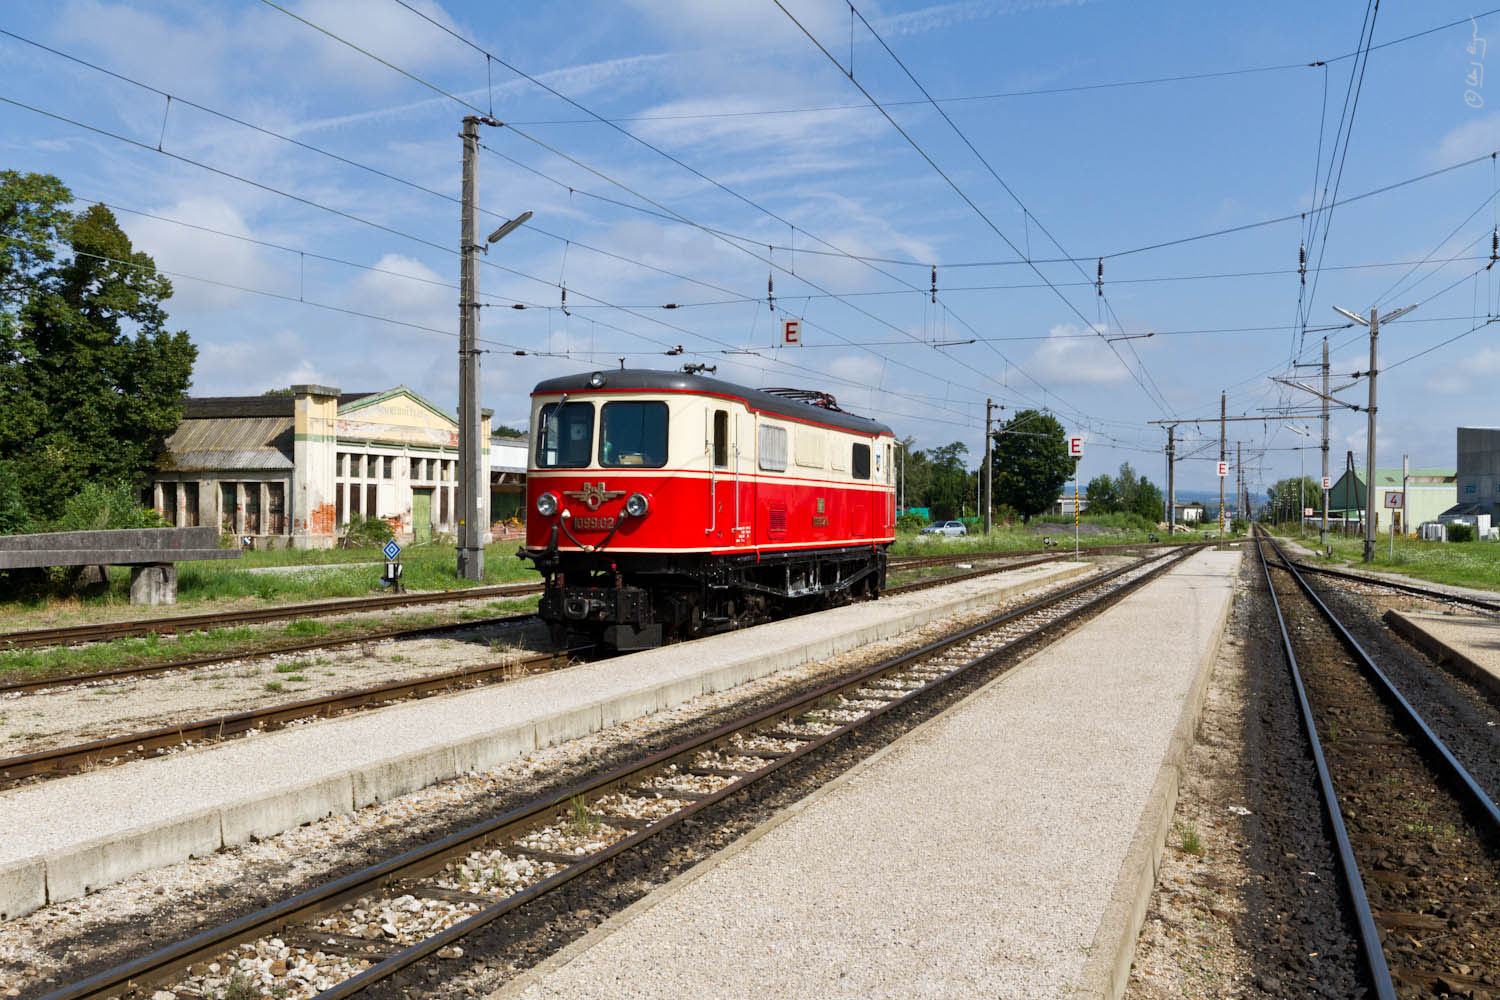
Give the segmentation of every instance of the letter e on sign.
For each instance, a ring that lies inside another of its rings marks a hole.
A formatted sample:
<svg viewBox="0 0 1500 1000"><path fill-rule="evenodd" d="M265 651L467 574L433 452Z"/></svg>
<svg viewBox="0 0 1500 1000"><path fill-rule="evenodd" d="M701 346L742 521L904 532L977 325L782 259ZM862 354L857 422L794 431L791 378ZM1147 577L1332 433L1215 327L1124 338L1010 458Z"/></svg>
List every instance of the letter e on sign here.
<svg viewBox="0 0 1500 1000"><path fill-rule="evenodd" d="M1072 436L1068 438L1068 453L1070 457L1081 458L1084 453L1084 444L1082 436Z"/></svg>
<svg viewBox="0 0 1500 1000"><path fill-rule="evenodd" d="M1321 478L1321 488L1328 491L1331 487L1331 478L1326 476Z"/></svg>
<svg viewBox="0 0 1500 1000"><path fill-rule="evenodd" d="M1227 477L1227 472L1228 468L1227 461L1219 461L1217 464L1217 475L1220 477Z"/></svg>
<svg viewBox="0 0 1500 1000"><path fill-rule="evenodd" d="M801 345L801 318L789 318L782 321L783 335L783 344L788 345Z"/></svg>

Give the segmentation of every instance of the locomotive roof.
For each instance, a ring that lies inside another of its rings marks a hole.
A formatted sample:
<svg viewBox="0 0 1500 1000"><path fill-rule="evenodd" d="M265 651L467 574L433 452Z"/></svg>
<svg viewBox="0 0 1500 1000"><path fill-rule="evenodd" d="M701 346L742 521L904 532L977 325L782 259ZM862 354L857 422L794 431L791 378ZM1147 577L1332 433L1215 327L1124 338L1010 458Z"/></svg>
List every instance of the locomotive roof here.
<svg viewBox="0 0 1500 1000"><path fill-rule="evenodd" d="M573 374L547 380L536 385L532 395L545 394L617 390L646 391L656 390L720 395L743 400L757 410L798 420L812 421L861 434L878 435L895 433L887 425L870 419L696 374L640 369L625 369ZM594 374L605 378L604 386L596 388L589 383Z"/></svg>

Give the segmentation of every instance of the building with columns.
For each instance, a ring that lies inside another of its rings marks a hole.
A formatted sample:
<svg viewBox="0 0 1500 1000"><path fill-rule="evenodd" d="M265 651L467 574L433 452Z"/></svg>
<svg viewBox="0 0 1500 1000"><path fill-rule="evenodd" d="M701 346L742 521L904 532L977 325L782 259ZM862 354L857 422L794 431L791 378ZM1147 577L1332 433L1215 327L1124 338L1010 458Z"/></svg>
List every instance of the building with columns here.
<svg viewBox="0 0 1500 1000"><path fill-rule="evenodd" d="M421 543L456 534L458 470L458 420L405 386L374 393L342 393L335 387L296 384L287 395L188 398L183 419L159 452L147 499L171 526L218 525L223 533L249 539L253 547L332 547L354 516L383 518L403 544ZM483 410L485 461L489 466L490 410ZM483 498L487 522L489 496Z"/></svg>

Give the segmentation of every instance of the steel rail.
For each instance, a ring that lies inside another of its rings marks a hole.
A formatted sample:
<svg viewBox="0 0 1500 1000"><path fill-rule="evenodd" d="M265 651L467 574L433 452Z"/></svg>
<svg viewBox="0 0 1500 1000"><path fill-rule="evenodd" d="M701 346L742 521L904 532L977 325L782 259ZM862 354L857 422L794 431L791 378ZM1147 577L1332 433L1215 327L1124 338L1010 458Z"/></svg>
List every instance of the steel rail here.
<svg viewBox="0 0 1500 1000"><path fill-rule="evenodd" d="M1278 555L1302 592L1330 625L1341 642L1353 655L1359 667L1371 679L1378 694L1395 709L1399 719L1418 734L1429 755L1442 762L1440 770L1466 790L1470 803L1488 817L1496 835L1500 837L1500 809L1389 677L1375 662L1295 567L1289 564L1273 538L1268 543Z"/></svg>
<svg viewBox="0 0 1500 1000"><path fill-rule="evenodd" d="M1176 554L1149 557L1014 609L801 695L796 696L607 773L295 896L49 993L41 1000L94 1000L148 987L195 963L378 891L402 879L439 872L447 860L540 826L571 801L596 797L664 769L667 765L721 745L733 735L799 716L803 709L939 654L970 638L1046 609L1156 562L1147 572L1043 623L1028 632L902 694L865 715L817 737L708 794L534 884L401 951L316 996L313 1000L341 1000L385 979L464 936L593 869L862 726L1045 633L1112 604L1177 565L1202 547L1194 546Z"/></svg>
<svg viewBox="0 0 1500 1000"><path fill-rule="evenodd" d="M424 594L383 595L281 605L236 611L195 614L20 631L0 634L0 648L17 648L42 645L74 644L120 638L201 630L227 625L260 623L279 620L318 617L397 607L527 595L541 592L541 583L522 583L433 592Z"/></svg>
<svg viewBox="0 0 1500 1000"><path fill-rule="evenodd" d="M1450 602L1482 610L1494 614L1500 614L1500 603L1435 589L1329 567L1315 566L1301 560L1291 560L1298 570L1311 572L1394 590L1437 601ZM1278 545L1275 550L1284 562L1288 561L1285 552Z"/></svg>
<svg viewBox="0 0 1500 1000"><path fill-rule="evenodd" d="M0 695L190 669L249 659L326 649L366 642L415 638L443 633L489 627L513 627L537 620L535 615L525 614L409 628L389 629L357 635L320 639L224 654L70 674L54 675L0 683Z"/></svg>
<svg viewBox="0 0 1500 1000"><path fill-rule="evenodd" d="M1327 819L1333 832L1340 871L1352 906L1365 963L1379 1000L1395 1000L1396 994L1364 885L1352 847L1317 731L1316 721L1306 692L1279 599L1271 578L1271 567L1266 559L1262 541L1258 540L1256 546L1280 632L1284 652L1316 772Z"/></svg>
<svg viewBox="0 0 1500 1000"><path fill-rule="evenodd" d="M0 759L0 788L36 774L78 770L104 759L139 756L153 750L201 740L216 740L281 726L299 719L337 714L342 712L448 690L456 686L475 684L537 664L565 661L574 650L543 654L512 661L486 664L250 710L196 721Z"/></svg>
<svg viewBox="0 0 1500 1000"><path fill-rule="evenodd" d="M18 631L0 634L0 649L48 645L67 645L121 638L171 634L237 624L253 624L289 619L319 617L398 607L531 595L542 591L540 581L434 592L423 594L386 595L278 605L237 611L193 614ZM1026 557L1044 549L1014 549L929 556L904 556L891 559L891 568L904 569L986 558ZM1085 547L1092 552L1115 551L1184 543L1146 543Z"/></svg>

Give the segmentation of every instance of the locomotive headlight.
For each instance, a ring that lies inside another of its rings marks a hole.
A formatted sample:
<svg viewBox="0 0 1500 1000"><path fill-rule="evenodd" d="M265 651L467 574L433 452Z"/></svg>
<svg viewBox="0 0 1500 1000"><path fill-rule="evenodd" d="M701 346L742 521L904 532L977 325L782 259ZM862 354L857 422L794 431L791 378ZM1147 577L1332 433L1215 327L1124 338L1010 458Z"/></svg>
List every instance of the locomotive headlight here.
<svg viewBox="0 0 1500 1000"><path fill-rule="evenodd" d="M550 492L544 492L537 497L536 504L537 511L541 516L549 517L556 513L558 508L558 499L556 495Z"/></svg>
<svg viewBox="0 0 1500 1000"><path fill-rule="evenodd" d="M649 500L644 494L637 492L629 495L624 504L624 512L630 516L639 518L645 516L649 510Z"/></svg>

